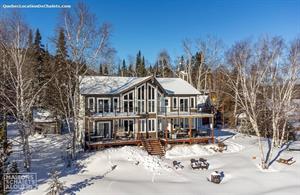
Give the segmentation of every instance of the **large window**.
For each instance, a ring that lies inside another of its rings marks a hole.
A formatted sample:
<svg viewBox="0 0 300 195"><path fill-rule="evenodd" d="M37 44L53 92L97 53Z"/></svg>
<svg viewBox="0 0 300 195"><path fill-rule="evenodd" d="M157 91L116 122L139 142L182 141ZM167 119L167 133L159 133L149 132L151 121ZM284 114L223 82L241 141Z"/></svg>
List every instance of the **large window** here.
<svg viewBox="0 0 300 195"><path fill-rule="evenodd" d="M148 112L155 112L155 88L149 85L148 86Z"/></svg>
<svg viewBox="0 0 300 195"><path fill-rule="evenodd" d="M127 120L123 120L124 131L130 133L128 132L133 132L134 130L134 120L133 119L129 119Z"/></svg>
<svg viewBox="0 0 300 195"><path fill-rule="evenodd" d="M155 131L156 128L155 119L148 119L148 131L152 132Z"/></svg>
<svg viewBox="0 0 300 195"><path fill-rule="evenodd" d="M106 98L97 98L97 112L100 113L109 112L110 110L110 99Z"/></svg>
<svg viewBox="0 0 300 195"><path fill-rule="evenodd" d="M188 112L188 98L180 98L180 112Z"/></svg>
<svg viewBox="0 0 300 195"><path fill-rule="evenodd" d="M124 112L133 112L133 107L134 109L133 102L134 104L133 96L133 92L129 92L129 93L124 95L123 98Z"/></svg>
<svg viewBox="0 0 300 195"><path fill-rule="evenodd" d="M140 113L144 113L145 111L145 87L144 85L138 88L137 89L137 112Z"/></svg>
<svg viewBox="0 0 300 195"><path fill-rule="evenodd" d="M94 135L92 136L95 136L103 138L109 138L111 133L110 124L110 122L96 122L94 130Z"/></svg>
<svg viewBox="0 0 300 195"><path fill-rule="evenodd" d="M92 112L95 112L95 98L93 97L88 97L88 110Z"/></svg>

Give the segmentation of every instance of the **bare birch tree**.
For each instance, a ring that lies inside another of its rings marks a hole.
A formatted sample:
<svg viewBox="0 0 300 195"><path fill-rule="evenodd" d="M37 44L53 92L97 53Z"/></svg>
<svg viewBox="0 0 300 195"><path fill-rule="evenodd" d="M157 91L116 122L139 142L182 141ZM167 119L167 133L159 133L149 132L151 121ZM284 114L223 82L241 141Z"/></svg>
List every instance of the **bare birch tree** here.
<svg viewBox="0 0 300 195"><path fill-rule="evenodd" d="M221 61L223 53L223 44L221 40L210 36L203 39L199 39L194 43L189 40L183 40L183 47L187 61L185 65L185 70L188 75L188 82L194 85L199 91L206 90L206 91L210 88L212 88L207 85L212 84L211 78L207 75L209 74L220 65L222 64ZM195 50L199 52L197 57L194 52Z"/></svg>
<svg viewBox="0 0 300 195"><path fill-rule="evenodd" d="M67 120L68 123L71 118L73 126L72 149L72 156L75 157L77 149L83 136L80 130L80 120L84 120L80 116L80 89L79 89L82 78L86 73L89 66L97 66L101 57L110 52L109 44L110 26L107 24L103 24L102 26L98 26L95 15L91 13L86 5L80 2L71 10L67 10L62 13L62 27L65 31L66 39L66 43L68 50L69 57L68 60L68 67L70 71L68 73L68 81L65 88L67 90L60 92L67 94L67 103L64 109L64 116ZM69 129L71 126L69 123Z"/></svg>
<svg viewBox="0 0 300 195"><path fill-rule="evenodd" d="M229 62L237 72L238 76L234 79L230 76L228 76L228 86L235 92L234 96L237 100L239 108L244 112L245 112L253 130L258 138L258 144L260 153L261 167L267 169L271 164L273 148L278 145L285 131L287 119L287 112L291 107L291 98L293 94L295 84L299 78L299 53L297 44L297 40L293 43L290 49L289 62L285 61L284 43L282 39L278 37L274 37L270 39L266 38L262 39L254 45L247 41L238 42L233 46L229 52ZM264 128L260 125L265 116L272 123L270 139L272 139L272 143L268 149L267 154L265 151L262 140ZM271 117L269 117L269 113L271 113ZM265 114L267 109L267 116Z"/></svg>
<svg viewBox="0 0 300 195"><path fill-rule="evenodd" d="M11 114L17 119L19 134L21 138L22 148L24 159L24 167L28 171L30 171L31 164L31 160L29 142L29 137L32 128L31 117L31 109L44 86L39 89L34 89L32 84L33 80L31 67L29 66L28 43L28 37L29 29L23 21L21 16L15 13L9 17L3 18L0 24L0 48L6 55L4 66L4 70L6 74L6 79L2 81L4 85L0 95L3 100L1 103L5 110ZM46 81L44 85L48 84Z"/></svg>

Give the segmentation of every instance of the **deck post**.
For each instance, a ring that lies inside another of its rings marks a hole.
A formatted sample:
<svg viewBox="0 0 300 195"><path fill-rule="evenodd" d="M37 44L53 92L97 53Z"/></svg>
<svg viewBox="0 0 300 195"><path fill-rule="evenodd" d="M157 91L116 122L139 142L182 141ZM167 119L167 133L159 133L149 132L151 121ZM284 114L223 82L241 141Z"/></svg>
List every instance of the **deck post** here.
<svg viewBox="0 0 300 195"><path fill-rule="evenodd" d="M189 126L189 135L190 141L189 141L191 145L192 135L192 127L191 120L192 122L191 117L188 118Z"/></svg>
<svg viewBox="0 0 300 195"><path fill-rule="evenodd" d="M90 136L91 138L90 133L90 121L88 117L87 121L88 125L87 123L88 128L87 126L88 130L87 128L88 134L88 139L90 144Z"/></svg>
<svg viewBox="0 0 300 195"><path fill-rule="evenodd" d="M210 126L211 130L211 135L212 143L215 143L214 136L214 114L211 118L211 122Z"/></svg>
<svg viewBox="0 0 300 195"><path fill-rule="evenodd" d="M168 119L164 120L166 121L165 134L166 145L167 143L168 145Z"/></svg>

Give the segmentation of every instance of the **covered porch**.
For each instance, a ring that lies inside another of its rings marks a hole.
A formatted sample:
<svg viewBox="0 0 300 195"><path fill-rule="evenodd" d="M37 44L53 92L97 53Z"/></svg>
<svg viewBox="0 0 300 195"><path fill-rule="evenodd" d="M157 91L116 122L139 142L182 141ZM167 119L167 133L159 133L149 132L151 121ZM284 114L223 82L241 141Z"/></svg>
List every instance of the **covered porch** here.
<svg viewBox="0 0 300 195"><path fill-rule="evenodd" d="M160 138L165 144L186 143L214 143L214 133L213 129L214 123L214 115L207 113L192 113L194 114L168 115L162 115L158 117L162 120L164 125L163 129L160 134ZM201 124L204 118L208 119L208 123L205 127Z"/></svg>

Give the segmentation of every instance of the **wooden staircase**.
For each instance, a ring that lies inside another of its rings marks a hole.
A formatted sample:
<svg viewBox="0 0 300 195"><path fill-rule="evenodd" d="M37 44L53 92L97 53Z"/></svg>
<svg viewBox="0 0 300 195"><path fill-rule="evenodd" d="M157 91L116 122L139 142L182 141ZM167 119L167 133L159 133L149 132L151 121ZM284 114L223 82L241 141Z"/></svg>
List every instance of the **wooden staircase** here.
<svg viewBox="0 0 300 195"><path fill-rule="evenodd" d="M165 152L164 148L161 143L159 139L144 139L142 143L143 143L143 145L147 152L151 155L155 155L164 156L165 154Z"/></svg>

